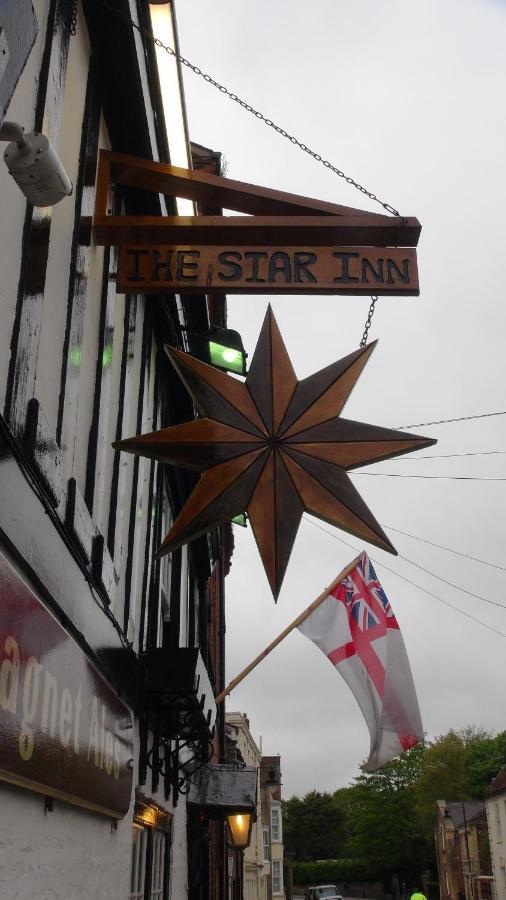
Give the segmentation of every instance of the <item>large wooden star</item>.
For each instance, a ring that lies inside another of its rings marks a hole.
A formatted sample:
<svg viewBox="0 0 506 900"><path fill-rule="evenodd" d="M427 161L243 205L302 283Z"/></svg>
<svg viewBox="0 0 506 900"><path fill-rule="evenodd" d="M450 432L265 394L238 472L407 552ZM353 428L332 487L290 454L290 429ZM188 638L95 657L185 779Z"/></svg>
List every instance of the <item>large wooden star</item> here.
<svg viewBox="0 0 506 900"><path fill-rule="evenodd" d="M203 474L160 547L160 557L247 510L250 522L274 597L279 594L303 510L393 554L397 552L351 482L346 471L434 444L435 440L341 418L340 413L376 343L372 343L299 382L296 377L273 314L269 306L246 381L240 381L175 348L165 349L204 418L117 442L113 447L167 463L200 470Z"/></svg>

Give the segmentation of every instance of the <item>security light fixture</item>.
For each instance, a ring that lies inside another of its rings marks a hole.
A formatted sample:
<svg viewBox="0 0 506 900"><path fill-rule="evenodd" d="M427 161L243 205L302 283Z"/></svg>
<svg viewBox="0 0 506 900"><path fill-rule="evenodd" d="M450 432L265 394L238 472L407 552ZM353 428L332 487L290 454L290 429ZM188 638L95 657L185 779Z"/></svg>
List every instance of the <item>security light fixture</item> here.
<svg viewBox="0 0 506 900"><path fill-rule="evenodd" d="M53 206L72 193L73 187L60 159L46 136L37 132L25 134L22 127L17 123L5 120L0 128L0 141L10 141L4 153L4 158L9 172L32 205L39 207Z"/></svg>
<svg viewBox="0 0 506 900"><path fill-rule="evenodd" d="M247 812L229 814L227 818L230 836L233 847L237 850L243 850L247 848L250 842L253 819L252 814Z"/></svg>
<svg viewBox="0 0 506 900"><path fill-rule="evenodd" d="M231 520L232 523L246 528L247 526L247 517L246 513L240 513Z"/></svg>
<svg viewBox="0 0 506 900"><path fill-rule="evenodd" d="M244 376L246 376L246 361L247 355L244 348L241 336L237 331L213 325L210 329L208 339L208 350L210 363L214 366L223 370Z"/></svg>

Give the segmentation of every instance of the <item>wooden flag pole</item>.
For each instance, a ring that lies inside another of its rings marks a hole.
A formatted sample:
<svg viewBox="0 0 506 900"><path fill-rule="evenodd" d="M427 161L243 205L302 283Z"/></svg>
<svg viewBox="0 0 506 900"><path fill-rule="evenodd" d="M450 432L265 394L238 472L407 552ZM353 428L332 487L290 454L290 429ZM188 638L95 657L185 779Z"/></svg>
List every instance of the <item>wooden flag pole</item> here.
<svg viewBox="0 0 506 900"><path fill-rule="evenodd" d="M337 585L346 578L359 562L362 554L359 554L350 564L345 567L328 587L294 620L237 676L216 696L215 701L217 704L221 703L230 692L263 660L283 639L303 621L320 605Z"/></svg>

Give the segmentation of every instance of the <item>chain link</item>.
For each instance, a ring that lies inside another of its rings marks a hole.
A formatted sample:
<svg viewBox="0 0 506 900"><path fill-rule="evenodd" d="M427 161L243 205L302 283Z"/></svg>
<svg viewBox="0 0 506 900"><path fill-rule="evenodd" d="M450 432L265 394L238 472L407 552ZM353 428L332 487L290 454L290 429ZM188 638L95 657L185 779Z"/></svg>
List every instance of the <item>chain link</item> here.
<svg viewBox="0 0 506 900"><path fill-rule="evenodd" d="M372 319L375 309L376 303L378 299L377 295L371 296L371 302L368 313L361 341L359 346L362 348L366 345L368 337L369 330L371 325Z"/></svg>
<svg viewBox="0 0 506 900"><path fill-rule="evenodd" d="M72 12L71 16L70 35L75 36L77 32L77 26L78 4L78 0L73 0Z"/></svg>
<svg viewBox="0 0 506 900"><path fill-rule="evenodd" d="M145 37L152 41L155 45L166 52L191 71L241 107L267 126L299 148L325 167L354 187L372 201L379 204L390 214L400 217L399 211L363 186L306 145L238 96L173 49L165 44L150 31L137 23L121 10L115 7L107 0L101 0L102 5L115 15L123 20ZM365 346L367 339L378 296L372 296L360 347ZM77 15L77 0L75 0L73 18L73 29L70 33L75 34L75 19Z"/></svg>
<svg viewBox="0 0 506 900"><path fill-rule="evenodd" d="M172 56L184 66L203 79L256 118L275 131L325 167L354 187L371 200L379 204L389 213L395 216L400 216L399 211L370 191L330 162L314 151L298 139L275 123L226 87L177 52L171 47L165 44L150 31L132 20L129 16L113 6L108 0L101 0L102 5L129 24L139 32L149 39L157 46Z"/></svg>

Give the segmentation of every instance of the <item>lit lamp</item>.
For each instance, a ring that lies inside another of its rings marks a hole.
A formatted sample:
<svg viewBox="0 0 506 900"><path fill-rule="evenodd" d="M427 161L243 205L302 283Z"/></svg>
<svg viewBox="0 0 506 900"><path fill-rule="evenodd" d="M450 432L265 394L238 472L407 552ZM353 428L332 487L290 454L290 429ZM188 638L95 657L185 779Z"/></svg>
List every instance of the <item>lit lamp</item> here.
<svg viewBox="0 0 506 900"><path fill-rule="evenodd" d="M228 825L231 839L234 849L239 850L243 850L247 848L250 842L253 819L251 813L235 813L227 816Z"/></svg>
<svg viewBox="0 0 506 900"><path fill-rule="evenodd" d="M216 326L212 326L207 337L209 358L212 365L225 371L229 371L244 376L246 375L246 359L247 355L244 348L241 336L237 331Z"/></svg>

